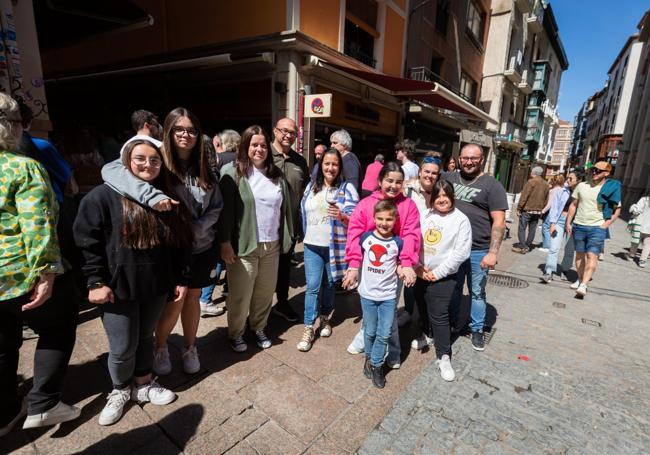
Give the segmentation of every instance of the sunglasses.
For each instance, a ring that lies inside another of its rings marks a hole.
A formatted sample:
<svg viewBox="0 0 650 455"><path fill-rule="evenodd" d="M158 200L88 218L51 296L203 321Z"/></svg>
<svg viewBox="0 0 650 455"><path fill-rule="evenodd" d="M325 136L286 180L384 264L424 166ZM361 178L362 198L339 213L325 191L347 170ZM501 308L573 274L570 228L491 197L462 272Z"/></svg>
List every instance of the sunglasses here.
<svg viewBox="0 0 650 455"><path fill-rule="evenodd" d="M596 168L592 168L591 172L593 173L591 174L599 174L604 172L608 172L607 171L600 169Z"/></svg>

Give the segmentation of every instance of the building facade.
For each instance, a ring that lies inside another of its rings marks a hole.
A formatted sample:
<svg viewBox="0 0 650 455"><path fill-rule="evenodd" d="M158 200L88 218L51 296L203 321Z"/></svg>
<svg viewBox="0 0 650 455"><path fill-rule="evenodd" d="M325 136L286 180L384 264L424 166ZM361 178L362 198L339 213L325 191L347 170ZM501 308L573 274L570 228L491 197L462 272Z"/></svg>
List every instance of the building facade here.
<svg viewBox="0 0 650 455"><path fill-rule="evenodd" d="M438 82L471 104L478 107L481 88L487 34L490 27L491 0L470 0L459 2L447 0L433 0L420 2L410 2L406 63L406 74L412 79ZM491 152L493 145L491 135L485 131L485 122L418 103L409 107L406 117L405 135L419 140L419 148L440 150L447 158L456 153L463 142L475 142L482 146L487 154Z"/></svg>
<svg viewBox="0 0 650 455"><path fill-rule="evenodd" d="M484 66L484 75L480 99L483 108L499 122L488 126L496 136L496 147L487 164L488 169L511 193L520 191L528 177L531 162L551 163L552 140L557 119L555 112L562 72L568 68L568 61L558 31L551 6L547 1L499 0L492 2L491 23Z"/></svg>
<svg viewBox="0 0 650 455"><path fill-rule="evenodd" d="M571 149L568 161L568 167L571 168L576 167L580 160L584 152L585 143L588 125L586 116L587 104L585 101L581 107L574 119L574 124L575 126L572 140Z"/></svg>
<svg viewBox="0 0 650 455"><path fill-rule="evenodd" d="M623 208L626 209L650 189L650 10L648 10L639 23L638 41L642 46L634 85L620 149L620 153L614 177L622 181L623 191Z"/></svg>
<svg viewBox="0 0 650 455"><path fill-rule="evenodd" d="M547 172L546 176L549 177L559 174L563 174L568 167L574 134L574 125L569 122L562 120L558 120L558 126L555 130L555 135L552 142L553 144L551 161L547 168Z"/></svg>

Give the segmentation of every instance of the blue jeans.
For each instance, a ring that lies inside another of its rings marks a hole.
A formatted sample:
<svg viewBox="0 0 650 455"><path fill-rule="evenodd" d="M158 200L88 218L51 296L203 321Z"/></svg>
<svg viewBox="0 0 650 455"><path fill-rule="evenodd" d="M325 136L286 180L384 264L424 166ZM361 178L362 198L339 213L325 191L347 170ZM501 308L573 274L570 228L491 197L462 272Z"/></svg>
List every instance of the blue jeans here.
<svg viewBox="0 0 650 455"><path fill-rule="evenodd" d="M366 358L370 358L371 365L375 367L380 366L383 364L388 352L388 342L391 335L391 330L395 317L397 303L396 299L381 301L376 301L367 299L360 297L363 314L364 338L364 346Z"/></svg>
<svg viewBox="0 0 650 455"><path fill-rule="evenodd" d="M544 221L542 225L542 247L546 249L550 249L551 239L550 228L550 224L551 224L549 220L548 213L545 216ZM560 235L559 232L558 235Z"/></svg>
<svg viewBox="0 0 650 455"><path fill-rule="evenodd" d="M216 286L216 283L203 288L202 289L200 297L200 302L207 303L212 302L212 295L214 290ZM225 265L223 261L219 260L216 265L213 272L212 271L211 276L216 276L218 280Z"/></svg>
<svg viewBox="0 0 650 455"><path fill-rule="evenodd" d="M548 274L557 273L557 268L558 256L565 236L564 232L566 219L565 215L560 217L555 224L556 230L555 236L550 236L550 230L549 233L550 238L549 249L545 267L545 273Z"/></svg>
<svg viewBox="0 0 650 455"><path fill-rule="evenodd" d="M334 306L335 290L334 282L331 275L329 267L329 247L316 246L304 244L304 266L306 281L306 290L304 302L304 325L313 325L316 319L320 315L329 315L332 311ZM319 295L322 293L319 312Z"/></svg>
<svg viewBox="0 0 650 455"><path fill-rule="evenodd" d="M470 328L472 332L482 332L484 327L486 312L486 299L485 288L487 280L488 270L481 268L480 263L489 250L472 250L469 258L459 267L457 284L451 306L453 314L458 315L464 286L466 279L470 290L471 305L470 314L471 321Z"/></svg>

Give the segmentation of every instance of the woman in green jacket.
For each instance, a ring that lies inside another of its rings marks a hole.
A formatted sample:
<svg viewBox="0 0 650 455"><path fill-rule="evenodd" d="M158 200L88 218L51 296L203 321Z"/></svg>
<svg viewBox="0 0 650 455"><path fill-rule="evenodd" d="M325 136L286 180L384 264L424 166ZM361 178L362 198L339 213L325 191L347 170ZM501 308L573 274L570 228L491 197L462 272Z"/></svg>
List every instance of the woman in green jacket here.
<svg viewBox="0 0 650 455"><path fill-rule="evenodd" d="M232 349L243 353L248 347L243 337L247 319L256 336L257 345L263 349L270 348L271 342L264 333L270 311L277 278L279 253L289 251L293 230L290 214L290 194L285 180L279 168L274 165L268 137L260 126L252 125L243 132L236 162L222 168L220 185L224 204L218 227L221 255L226 264L229 292L226 303L228 310L228 333Z"/></svg>

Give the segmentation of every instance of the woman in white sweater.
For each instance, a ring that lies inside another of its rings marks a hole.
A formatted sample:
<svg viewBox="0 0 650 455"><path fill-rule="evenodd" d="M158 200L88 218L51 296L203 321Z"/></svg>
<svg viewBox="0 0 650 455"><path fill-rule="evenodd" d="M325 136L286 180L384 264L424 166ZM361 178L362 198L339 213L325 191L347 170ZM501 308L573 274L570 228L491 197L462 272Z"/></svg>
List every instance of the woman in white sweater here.
<svg viewBox="0 0 650 455"><path fill-rule="evenodd" d="M423 334L411 344L417 350L434 343L437 357L437 364L442 378L447 381L454 381L455 374L450 361L451 349L449 317L449 307L457 281L457 272L461 264L470 256L472 237L470 222L464 214L455 208L454 187L444 179L435 184L431 195L430 210L421 221L422 241L419 266L416 271L418 276L415 286L415 295Z"/></svg>
<svg viewBox="0 0 650 455"><path fill-rule="evenodd" d="M638 263L639 267L645 268L648 257L650 254L650 194L646 194L635 204L630 207L630 212L636 217L640 234L640 243L643 249Z"/></svg>

